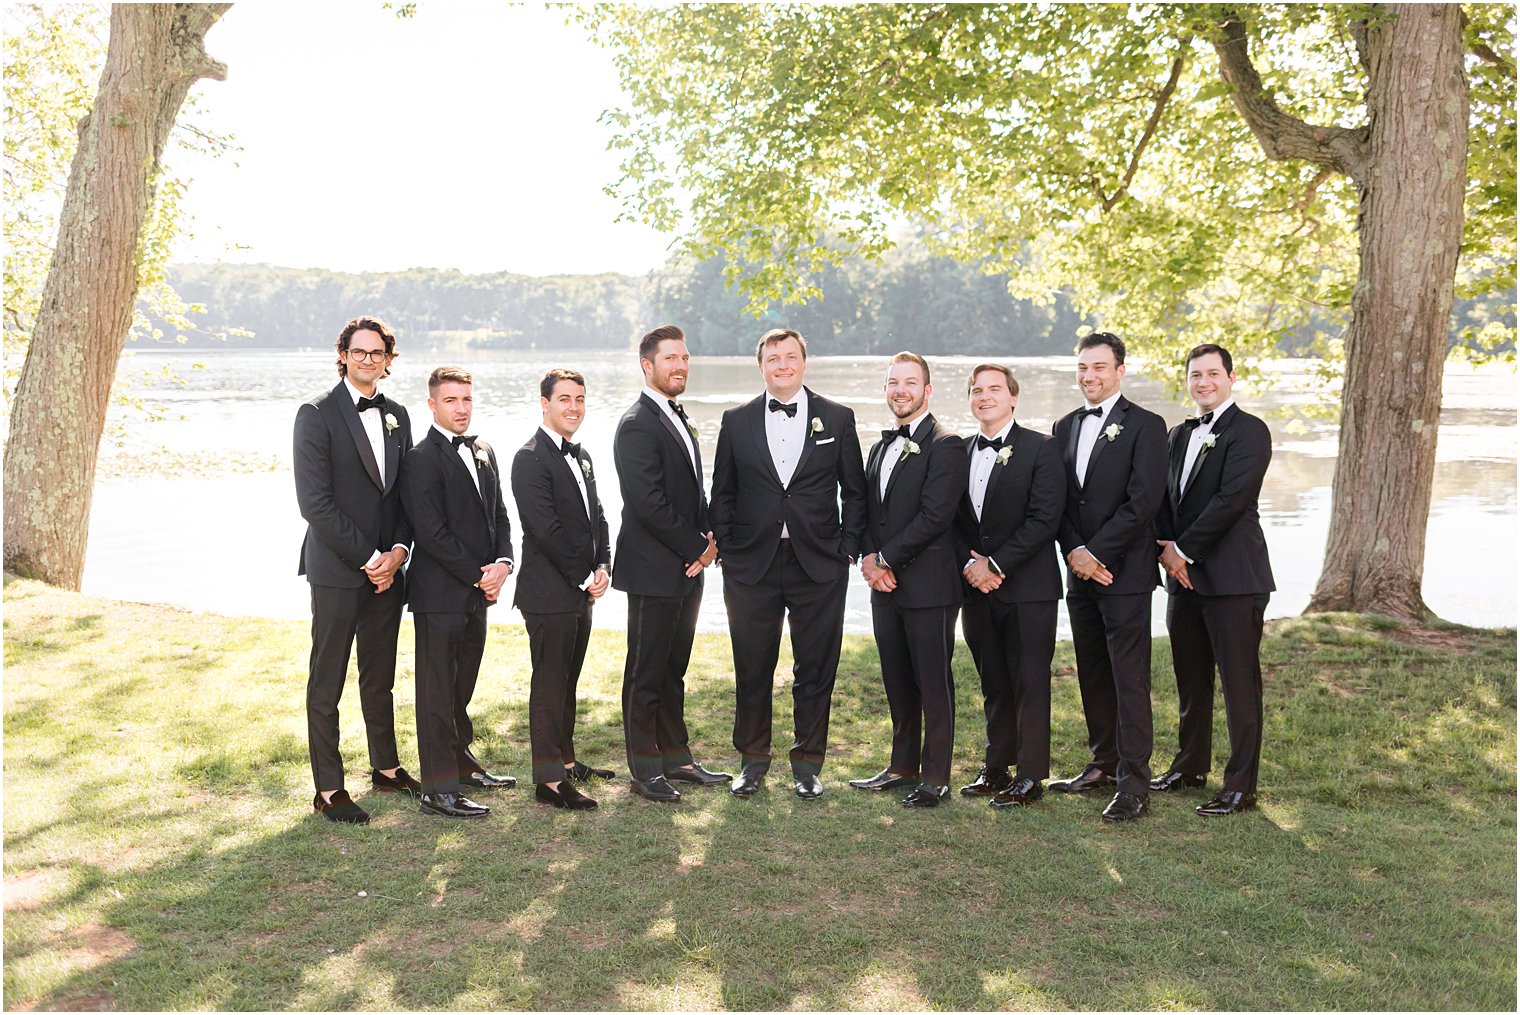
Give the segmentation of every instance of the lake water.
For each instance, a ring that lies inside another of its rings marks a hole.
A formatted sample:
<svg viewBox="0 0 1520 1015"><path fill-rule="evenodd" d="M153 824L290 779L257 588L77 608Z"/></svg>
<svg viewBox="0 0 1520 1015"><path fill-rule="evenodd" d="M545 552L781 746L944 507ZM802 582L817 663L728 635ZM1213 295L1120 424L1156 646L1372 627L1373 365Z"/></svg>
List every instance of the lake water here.
<svg viewBox="0 0 1520 1015"><path fill-rule="evenodd" d="M297 511L291 467L292 426L297 404L337 382L330 349L310 350L148 350L129 353L120 369L160 421L135 408L113 407L95 495L83 590L97 596L172 604L233 615L309 617L307 584L295 574L304 524ZM1425 601L1443 618L1471 625L1512 627L1516 621L1516 380L1509 367L1447 367L1425 575ZM1330 489L1337 451L1336 420L1311 416L1319 398L1307 391L1307 363L1287 361L1271 365L1276 383L1259 392L1238 385L1237 400L1267 417L1274 433L1274 457L1261 498L1261 512L1278 586L1267 616L1297 615L1306 606L1318 578L1329 522ZM572 366L587 375L589 410L579 437L609 480L614 424L643 383L633 353L492 353L453 349L418 351L404 346L383 391L408 406L417 434L427 425L426 376L438 363L461 362L475 374L475 433L492 442L505 462L540 422L537 382L549 366ZM721 411L756 395L762 386L752 358L694 359L685 404L700 430L709 477ZM863 450L890 420L881 395L882 357L815 357L806 376L811 389L849 404L856 412ZM1022 385L1018 421L1041 431L1080 403L1070 356L1009 360ZM933 412L961 434L976 430L963 393L971 357L933 357ZM1124 383L1127 396L1175 423L1188 414L1182 402L1136 371ZM868 589L857 579L848 594L847 631L870 633ZM700 628L725 630L720 572L710 573ZM618 593L610 593L594 613L598 627L622 628L627 608ZM621 507L617 483L600 486L615 538ZM1486 572L1502 579L1473 581L1473 549L1480 546ZM1158 593L1153 622L1163 632L1164 593ZM495 621L521 620L508 606L495 608ZM520 528L514 513L514 540L520 547Z"/></svg>

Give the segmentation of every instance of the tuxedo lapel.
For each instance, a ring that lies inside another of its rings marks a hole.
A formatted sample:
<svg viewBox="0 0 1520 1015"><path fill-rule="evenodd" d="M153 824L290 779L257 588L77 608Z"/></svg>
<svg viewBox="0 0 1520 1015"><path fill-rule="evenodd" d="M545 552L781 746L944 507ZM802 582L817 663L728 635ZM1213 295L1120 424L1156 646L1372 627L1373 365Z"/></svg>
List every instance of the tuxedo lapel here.
<svg viewBox="0 0 1520 1015"><path fill-rule="evenodd" d="M389 493L396 483L399 472L399 467L401 452L401 442L399 437L395 437L386 427L384 421L385 414L382 413L383 446L385 455L384 492Z"/></svg>
<svg viewBox="0 0 1520 1015"><path fill-rule="evenodd" d="M801 473L815 445L815 436L810 419L804 421L804 440L793 475L794 478ZM828 420L824 419L825 411L816 395L804 387L808 397L808 406L811 411L817 406L813 416L819 419L824 425L824 429L826 433Z"/></svg>
<svg viewBox="0 0 1520 1015"><path fill-rule="evenodd" d="M646 394L641 393L640 398L649 411L653 412L660 423L675 443L683 458L689 465L695 462L695 476L701 476L700 443L688 433L682 436L680 424L664 411ZM686 443L690 436L690 444ZM700 481L698 485L700 492Z"/></svg>
<svg viewBox="0 0 1520 1015"><path fill-rule="evenodd" d="M1065 455L1069 478L1074 484L1077 480L1076 459L1082 421L1074 413L1065 418L1069 429L1066 440Z"/></svg>
<svg viewBox="0 0 1520 1015"><path fill-rule="evenodd" d="M1233 420L1238 410L1237 406L1232 405L1229 409L1220 415L1211 428L1209 436L1213 437L1216 444L1223 440L1224 434L1230 424ZM1186 485L1186 490L1191 491L1207 457L1212 451L1206 447L1201 447L1188 474ZM1185 493L1178 497L1179 504Z"/></svg>
<svg viewBox="0 0 1520 1015"><path fill-rule="evenodd" d="M754 411L750 413L747 423L750 431L755 451L767 474L774 480L778 487L784 487L776 470L768 443L766 415L768 411L767 404L764 400L766 396L762 395L754 404Z"/></svg>
<svg viewBox="0 0 1520 1015"><path fill-rule="evenodd" d="M1122 397L1115 402L1113 411L1108 414L1106 422L1102 421L1100 432L1095 442L1088 462L1083 485L1087 486L1093 476L1096 465L1106 447L1113 442L1102 434L1111 426L1121 424L1125 416L1129 404L1126 399Z"/></svg>
<svg viewBox="0 0 1520 1015"><path fill-rule="evenodd" d="M1181 502L1181 475L1191 432L1185 425L1180 425L1176 432L1169 450L1169 465L1168 494L1174 507Z"/></svg>
<svg viewBox="0 0 1520 1015"><path fill-rule="evenodd" d="M909 465L912 458L916 457L908 449L909 442L922 447L922 441L914 438L922 438L933 430L934 420L933 414L927 414L920 423L916 431L910 434L899 452L899 460L895 465L889 478L887 488L882 498L883 503L888 498L899 479L905 467Z"/></svg>
<svg viewBox="0 0 1520 1015"><path fill-rule="evenodd" d="M881 464L887 444L887 440L881 440L870 451L866 465L866 472L868 495L876 506L880 506L882 502L880 490L880 472Z"/></svg>
<svg viewBox="0 0 1520 1015"><path fill-rule="evenodd" d="M388 489L382 481L380 472L367 434L360 419L354 403L348 392L345 384L340 381L329 400L343 417L348 430L353 440L361 461L374 484L383 491ZM390 475L394 476L396 470L391 469Z"/></svg>

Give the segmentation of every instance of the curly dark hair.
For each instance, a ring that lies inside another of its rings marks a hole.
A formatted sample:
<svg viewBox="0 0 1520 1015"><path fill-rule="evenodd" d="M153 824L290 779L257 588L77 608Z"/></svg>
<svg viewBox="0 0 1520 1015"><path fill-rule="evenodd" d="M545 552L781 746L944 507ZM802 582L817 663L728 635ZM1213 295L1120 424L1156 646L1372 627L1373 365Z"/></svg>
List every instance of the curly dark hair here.
<svg viewBox="0 0 1520 1015"><path fill-rule="evenodd" d="M360 330L367 330L375 332L381 336L387 356L392 359L397 356L395 335L391 327L377 317L365 315L352 319L345 325L336 341L337 367L340 377L346 377L347 367L342 354L348 350L353 335ZM390 373L389 363L381 377L388 377Z"/></svg>

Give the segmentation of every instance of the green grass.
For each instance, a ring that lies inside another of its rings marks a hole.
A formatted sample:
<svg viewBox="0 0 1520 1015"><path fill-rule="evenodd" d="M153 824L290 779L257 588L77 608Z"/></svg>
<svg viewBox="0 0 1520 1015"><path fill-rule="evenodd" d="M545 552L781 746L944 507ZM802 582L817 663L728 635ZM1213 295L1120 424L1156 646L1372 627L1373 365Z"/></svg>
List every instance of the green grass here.
<svg viewBox="0 0 1520 1015"><path fill-rule="evenodd" d="M1351 615L1270 624L1261 810L1217 822L1191 813L1204 792L1154 798L1154 812L1132 826L1104 826L1099 798L1048 798L1037 807L1005 814L958 798L934 812L906 812L889 796L852 792L843 781L879 769L888 751L888 715L869 638L848 638L836 696L824 798L796 801L779 766L767 790L749 802L698 789L673 808L632 799L624 781L591 789L602 809L575 815L536 806L524 789L489 795L492 817L468 824L425 818L402 800L368 794L356 689L350 683L342 714L350 787L375 816L369 828L339 827L311 815L303 704L308 625L103 601L7 579L4 626L4 987L6 1007L161 1009L650 1009L1325 1008L1513 1010L1516 997L1516 660L1514 631L1407 631ZM522 779L527 775L527 650L521 626L494 625L475 705L481 755ZM731 768L732 665L726 637L700 637L688 683L688 713L699 758ZM619 721L622 634L597 631L587 665L578 743L582 759L624 769ZM1071 772L1086 759L1070 645L1059 646L1054 697L1055 771ZM977 682L964 646L957 651L957 776L973 774L981 745ZM1175 747L1175 694L1164 640L1155 654L1156 763L1163 768ZM403 759L414 759L411 623L404 625L396 702ZM777 693L777 742L785 746L790 695ZM1215 780L1227 742L1218 708Z"/></svg>

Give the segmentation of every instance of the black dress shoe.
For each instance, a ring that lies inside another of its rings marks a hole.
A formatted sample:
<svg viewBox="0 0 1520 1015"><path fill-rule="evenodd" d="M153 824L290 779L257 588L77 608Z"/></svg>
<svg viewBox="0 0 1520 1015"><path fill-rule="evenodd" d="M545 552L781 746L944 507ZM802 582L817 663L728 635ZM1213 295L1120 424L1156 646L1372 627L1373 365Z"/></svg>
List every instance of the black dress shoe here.
<svg viewBox="0 0 1520 1015"><path fill-rule="evenodd" d="M568 781L561 781L557 787L551 787L545 784L535 784L535 800L561 809L580 810L588 810L597 808L597 802L581 793Z"/></svg>
<svg viewBox="0 0 1520 1015"><path fill-rule="evenodd" d="M1021 777L1012 782L993 796L989 803L994 808L1003 808L1030 805L1042 798L1044 790L1042 784L1030 778Z"/></svg>
<svg viewBox="0 0 1520 1015"><path fill-rule="evenodd" d="M808 800L816 799L823 794L824 788L820 778L814 774L807 774L794 776L794 790L799 799Z"/></svg>
<svg viewBox="0 0 1520 1015"><path fill-rule="evenodd" d="M630 787L631 791L647 800L658 802L678 802L681 798L681 794L662 776L657 776L648 780L630 779Z"/></svg>
<svg viewBox="0 0 1520 1015"><path fill-rule="evenodd" d="M1147 807L1147 800L1145 796L1120 791L1116 793L1114 797L1102 813L1103 820L1110 822L1129 821L1140 817Z"/></svg>
<svg viewBox="0 0 1520 1015"><path fill-rule="evenodd" d="M605 780L611 780L617 775L613 769L590 767L578 761L571 765L566 767L567 776L575 781L586 782L593 777Z"/></svg>
<svg viewBox="0 0 1520 1015"><path fill-rule="evenodd" d="M1210 801L1195 808L1197 814L1207 816L1226 816L1254 809L1256 805L1256 794L1221 789Z"/></svg>
<svg viewBox="0 0 1520 1015"><path fill-rule="evenodd" d="M1049 786L1052 791L1072 793L1078 793L1094 789L1117 786L1117 781L1114 775L1103 772L1101 768L1094 764L1089 764L1079 776L1069 779L1052 781Z"/></svg>
<svg viewBox="0 0 1520 1015"><path fill-rule="evenodd" d="M422 789L420 782L413 777L403 768L398 767L395 776L387 776L378 770L372 770L371 777L373 789L382 792L404 792L414 796L421 795Z"/></svg>
<svg viewBox="0 0 1520 1015"><path fill-rule="evenodd" d="M708 771L697 762L686 766L670 769L665 772L665 778L670 781L677 781L705 785L710 785L728 782L732 781L733 777L730 773Z"/></svg>
<svg viewBox="0 0 1520 1015"><path fill-rule="evenodd" d="M419 809L426 814L455 818L466 818L483 817L489 814L489 808L478 804L459 793L444 792L446 793L423 793L419 799Z"/></svg>
<svg viewBox="0 0 1520 1015"><path fill-rule="evenodd" d="M746 798L752 796L762 787L767 770L759 765L746 765L732 783L729 790L732 795Z"/></svg>
<svg viewBox="0 0 1520 1015"><path fill-rule="evenodd" d="M485 789L509 789L517 786L517 780L511 776L498 776L482 770L476 770L461 774L459 781L462 786Z"/></svg>
<svg viewBox="0 0 1520 1015"><path fill-rule="evenodd" d="M346 790L337 790L329 801L324 801L320 792L315 795L313 802L314 811L321 814L327 819L334 822L364 825L369 823L370 815L353 802Z"/></svg>
<svg viewBox="0 0 1520 1015"><path fill-rule="evenodd" d="M891 772L890 769L885 769L875 775L866 779L850 780L849 785L854 788L872 791L883 791L905 785L916 784L918 780L918 775L904 775Z"/></svg>
<svg viewBox="0 0 1520 1015"><path fill-rule="evenodd" d="M1000 768L983 765L979 770L974 781L960 788L960 794L967 797L984 796L991 796L1006 788L1013 781L1006 767Z"/></svg>
<svg viewBox="0 0 1520 1015"><path fill-rule="evenodd" d="M937 807L941 801L949 796L949 787L925 782L921 782L901 801L901 805L910 808L928 808Z"/></svg>
<svg viewBox="0 0 1520 1015"><path fill-rule="evenodd" d="M1188 788L1200 788L1205 785L1206 777L1202 775L1192 775L1173 770L1169 771L1150 781L1150 790L1157 792L1166 792Z"/></svg>

